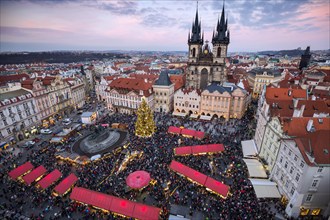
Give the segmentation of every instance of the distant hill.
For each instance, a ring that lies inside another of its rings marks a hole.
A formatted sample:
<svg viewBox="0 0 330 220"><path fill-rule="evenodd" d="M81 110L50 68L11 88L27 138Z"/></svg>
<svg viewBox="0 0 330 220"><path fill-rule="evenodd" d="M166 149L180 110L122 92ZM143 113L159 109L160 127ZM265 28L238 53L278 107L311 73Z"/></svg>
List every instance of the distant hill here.
<svg viewBox="0 0 330 220"><path fill-rule="evenodd" d="M299 48L298 49L288 50L272 51L263 51L257 52L258 55L262 55L277 56L284 56L286 55L292 57L301 56L304 52L305 51Z"/></svg>
<svg viewBox="0 0 330 220"><path fill-rule="evenodd" d="M0 64L15 64L38 63L61 63L84 62L88 62L94 60L98 60L116 58L131 58L126 55L120 53L106 52L102 53L98 52L76 52L63 51L59 52L31 52L9 53L0 53Z"/></svg>

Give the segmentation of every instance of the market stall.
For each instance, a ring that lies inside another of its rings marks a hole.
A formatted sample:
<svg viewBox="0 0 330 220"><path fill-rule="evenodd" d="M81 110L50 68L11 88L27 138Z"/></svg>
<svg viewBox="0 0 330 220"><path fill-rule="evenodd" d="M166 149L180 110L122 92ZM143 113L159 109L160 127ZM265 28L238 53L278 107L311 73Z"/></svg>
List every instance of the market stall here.
<svg viewBox="0 0 330 220"><path fill-rule="evenodd" d="M59 183L54 189L54 193L57 197L59 195L61 196L65 195L74 185L78 180L78 179L75 174L71 173L71 174Z"/></svg>
<svg viewBox="0 0 330 220"><path fill-rule="evenodd" d="M24 176L23 175L22 180L28 185L32 185L30 184L34 182L35 181L37 181L42 178L47 171L44 166L41 165Z"/></svg>
<svg viewBox="0 0 330 220"><path fill-rule="evenodd" d="M249 177L256 178L267 178L267 173L266 175L265 169L261 163L256 159L243 159L243 160L246 164L248 169L249 175Z"/></svg>
<svg viewBox="0 0 330 220"><path fill-rule="evenodd" d="M149 173L145 171L136 171L132 173L128 175L128 176L126 179L126 183L130 188L137 189L141 189L149 185L151 178Z"/></svg>
<svg viewBox="0 0 330 220"><path fill-rule="evenodd" d="M37 187L42 188L40 189L44 190L54 183L55 182L60 178L62 177L62 173L57 169L56 169L43 178L37 183Z"/></svg>
<svg viewBox="0 0 330 220"><path fill-rule="evenodd" d="M16 179L21 176L26 174L32 170L33 168L34 170L34 167L29 161L19 166L8 173L8 174L12 179Z"/></svg>
<svg viewBox="0 0 330 220"><path fill-rule="evenodd" d="M241 141L242 150L243 152L243 156L244 158L255 157L257 156L257 150L254 140L248 140L244 141Z"/></svg>
<svg viewBox="0 0 330 220"><path fill-rule="evenodd" d="M277 185L276 183L269 180L261 179L251 179L249 178L252 184L257 197L258 198L281 198L281 196L277 187Z"/></svg>

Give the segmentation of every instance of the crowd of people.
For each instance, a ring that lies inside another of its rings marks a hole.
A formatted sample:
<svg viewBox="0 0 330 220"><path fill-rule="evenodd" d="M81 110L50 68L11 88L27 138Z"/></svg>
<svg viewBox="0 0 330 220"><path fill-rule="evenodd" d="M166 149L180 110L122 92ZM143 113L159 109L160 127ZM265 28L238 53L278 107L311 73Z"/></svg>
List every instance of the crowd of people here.
<svg viewBox="0 0 330 220"><path fill-rule="evenodd" d="M34 166L43 165L49 172L55 169L59 169L65 177L74 172L79 178L77 186L154 206L161 208L161 219L168 219L171 211L171 205L188 206L190 216L197 212L202 213L206 219L273 219L275 215L270 208L268 202L258 199L248 178L247 168L244 163L240 141L252 138L254 118L253 108L241 119L232 119L228 121L221 119L215 119L210 122L187 118L178 118L167 114L155 113L154 117L157 127L155 134L149 138L141 138L134 135L136 116L117 113L104 117L100 123L124 123L128 125L129 138L127 151L143 151L142 156L134 158L122 172L116 172L126 154L121 153L111 154L99 160L83 165L72 164L64 161L57 160L54 156L56 149L55 145L51 144L43 148L35 149L28 154L27 158ZM32 219L58 219L62 218L87 219L118 219L122 218L111 213L107 213L70 200L69 194L63 197L56 197L52 195L52 186L42 192L34 186L28 186L23 183L15 181L9 179L7 173L17 165L15 161L21 156L19 155L4 163L0 173L1 181L0 193L1 203L0 209L9 211ZM170 170L169 165L173 159L214 178L230 186L230 195L225 199L205 190L205 188L194 183ZM223 142L226 151L217 154L196 156L174 156L173 148L180 146L188 146ZM128 175L136 170L143 170L149 172L151 177L157 183L151 184L142 190L134 190L126 186L125 180ZM169 126L181 126L206 132L206 137L202 140L179 136L167 132ZM93 129L91 126L85 129Z"/></svg>

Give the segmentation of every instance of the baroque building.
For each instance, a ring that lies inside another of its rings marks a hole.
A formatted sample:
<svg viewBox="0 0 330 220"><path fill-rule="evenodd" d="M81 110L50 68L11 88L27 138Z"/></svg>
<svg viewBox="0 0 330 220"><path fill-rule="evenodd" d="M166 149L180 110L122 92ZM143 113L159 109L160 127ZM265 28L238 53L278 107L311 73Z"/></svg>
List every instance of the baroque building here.
<svg viewBox="0 0 330 220"><path fill-rule="evenodd" d="M225 59L227 55L227 50L230 39L229 31L227 26L228 24L227 19L225 19L225 11L224 6L223 8L220 20L219 19L217 23L216 28L213 32L212 41L213 49L211 50L208 40L204 42L204 34L201 30L201 23L198 16L198 9L196 10L196 14L194 23L193 23L191 32L188 36L188 45L189 49L188 54L188 62L186 88L205 89L211 82L223 83L227 81L227 75L225 65Z"/></svg>

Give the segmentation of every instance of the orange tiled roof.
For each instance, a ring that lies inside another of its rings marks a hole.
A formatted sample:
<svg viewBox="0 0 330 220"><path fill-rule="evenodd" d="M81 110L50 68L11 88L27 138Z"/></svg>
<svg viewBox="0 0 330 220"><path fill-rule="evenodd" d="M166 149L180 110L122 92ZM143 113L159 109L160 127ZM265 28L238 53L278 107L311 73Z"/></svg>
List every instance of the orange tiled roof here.
<svg viewBox="0 0 330 220"><path fill-rule="evenodd" d="M330 141L329 134L330 130L319 130L321 131L317 131L309 133L305 136L300 138L296 138L295 141L306 163L311 166L318 165L329 165L330 163ZM307 154L312 157L315 158L314 162L310 160Z"/></svg>
<svg viewBox="0 0 330 220"><path fill-rule="evenodd" d="M112 88L119 89L125 89L131 91L131 90L136 91L140 91L141 89L146 97L150 96L152 92L149 92L149 89L153 90L152 89L152 83L145 82L143 79L122 78L121 78L117 78L119 79L114 79L109 85L112 90ZM139 92L138 93L139 95Z"/></svg>
<svg viewBox="0 0 330 220"><path fill-rule="evenodd" d="M307 99L307 91L303 89L299 89L281 88L275 88L267 87L266 92L266 98L268 105L270 101L271 102L275 102L279 100L291 100L294 98L300 98Z"/></svg>
<svg viewBox="0 0 330 220"><path fill-rule="evenodd" d="M282 128L284 132L290 136L297 137L302 137L308 134L309 133L307 130L307 125L309 120L313 120L313 125L316 131L323 130L330 130L330 118L322 118L322 122L318 119L320 118L305 117L297 117L293 118L280 118L280 119L282 123Z"/></svg>
<svg viewBox="0 0 330 220"><path fill-rule="evenodd" d="M0 85L6 85L6 83L11 82L19 82L24 78L28 79L30 78L28 74L24 73L20 74L16 74L8 75L1 75L0 78Z"/></svg>

